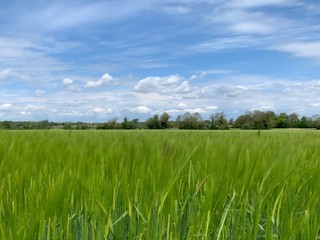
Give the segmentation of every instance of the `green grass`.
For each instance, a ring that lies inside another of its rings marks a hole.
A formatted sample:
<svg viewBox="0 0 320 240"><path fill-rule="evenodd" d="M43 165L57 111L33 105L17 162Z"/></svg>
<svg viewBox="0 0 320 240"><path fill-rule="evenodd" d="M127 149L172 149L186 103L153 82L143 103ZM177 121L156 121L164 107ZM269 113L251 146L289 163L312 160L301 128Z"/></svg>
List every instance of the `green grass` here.
<svg viewBox="0 0 320 240"><path fill-rule="evenodd" d="M54 131L0 131L0 239L191 239L320 239L320 132L314 131L154 131Z"/></svg>

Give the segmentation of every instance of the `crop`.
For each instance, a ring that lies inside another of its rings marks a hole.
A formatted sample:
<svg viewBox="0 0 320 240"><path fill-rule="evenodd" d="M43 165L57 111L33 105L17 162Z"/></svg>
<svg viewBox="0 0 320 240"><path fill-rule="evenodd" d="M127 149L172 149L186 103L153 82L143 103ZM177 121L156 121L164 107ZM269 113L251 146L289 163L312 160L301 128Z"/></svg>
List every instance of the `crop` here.
<svg viewBox="0 0 320 240"><path fill-rule="evenodd" d="M320 133L312 130L254 131L101 131L48 131L0 131L0 239L177 239L316 239L320 237Z"/></svg>

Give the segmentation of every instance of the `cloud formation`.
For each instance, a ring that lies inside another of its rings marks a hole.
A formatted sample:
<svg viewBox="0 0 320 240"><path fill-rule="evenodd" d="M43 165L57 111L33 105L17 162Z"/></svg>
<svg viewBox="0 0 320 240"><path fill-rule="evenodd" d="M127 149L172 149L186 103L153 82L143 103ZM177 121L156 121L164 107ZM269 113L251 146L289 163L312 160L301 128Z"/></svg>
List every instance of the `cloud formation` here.
<svg viewBox="0 0 320 240"><path fill-rule="evenodd" d="M134 86L134 91L144 93L156 93L164 95L178 94L182 94L192 92L193 90L188 81L184 80L183 78L178 75L169 75L171 76L161 77L148 77L141 80Z"/></svg>
<svg viewBox="0 0 320 240"><path fill-rule="evenodd" d="M140 106L130 109L130 111L137 113L143 114L147 114L153 111L152 110L152 109L146 106Z"/></svg>
<svg viewBox="0 0 320 240"><path fill-rule="evenodd" d="M301 57L313 58L317 60L320 60L320 41L302 41L298 42L291 42L273 47L277 50L287 52L293 54L294 56Z"/></svg>
<svg viewBox="0 0 320 240"><path fill-rule="evenodd" d="M7 110L11 108L12 106L13 105L9 103L5 103L5 104L0 105L0 110Z"/></svg>
<svg viewBox="0 0 320 240"><path fill-rule="evenodd" d="M114 83L114 78L110 75L108 73L104 74L98 81L88 81L85 85L86 89L87 88L102 87L110 85Z"/></svg>
<svg viewBox="0 0 320 240"><path fill-rule="evenodd" d="M320 102L319 91L319 82L320 44L318 34L320 27L319 17L320 5L317 1L310 2L298 0L232 0L228 1L188 0L138 0L134 1L120 0L116 2L95 0L67 1L33 1L26 3L16 0L5 0L0 18L0 111L1 119L35 119L103 121L113 117L147 117L151 114L167 111L173 114L198 111L205 115L218 110L233 116L250 109L272 109L276 111L295 111L301 114L316 113ZM106 69L113 74L106 73Z"/></svg>

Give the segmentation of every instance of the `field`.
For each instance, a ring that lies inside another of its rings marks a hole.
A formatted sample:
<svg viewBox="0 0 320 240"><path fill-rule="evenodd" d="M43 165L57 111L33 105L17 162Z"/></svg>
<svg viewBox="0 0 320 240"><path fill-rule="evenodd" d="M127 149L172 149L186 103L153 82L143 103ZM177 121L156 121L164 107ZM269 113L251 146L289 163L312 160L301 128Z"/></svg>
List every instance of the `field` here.
<svg viewBox="0 0 320 240"><path fill-rule="evenodd" d="M290 131L127 131L69 131L49 130L47 131L0 131L0 239L177 239L320 239L320 132L309 130Z"/></svg>

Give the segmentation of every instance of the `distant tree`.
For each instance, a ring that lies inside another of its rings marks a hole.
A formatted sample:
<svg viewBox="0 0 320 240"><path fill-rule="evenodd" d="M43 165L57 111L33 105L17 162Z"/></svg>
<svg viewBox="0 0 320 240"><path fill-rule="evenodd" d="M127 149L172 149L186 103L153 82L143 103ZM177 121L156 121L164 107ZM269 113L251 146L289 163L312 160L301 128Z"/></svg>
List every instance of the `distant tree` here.
<svg viewBox="0 0 320 240"><path fill-rule="evenodd" d="M299 127L300 120L298 114L294 113L293 113L289 115L290 123L291 127L295 128L298 127Z"/></svg>
<svg viewBox="0 0 320 240"><path fill-rule="evenodd" d="M204 129L205 125L205 123L202 119L200 113L197 112L192 114L189 112L187 112L181 116L179 115L177 118L177 122L180 129Z"/></svg>
<svg viewBox="0 0 320 240"><path fill-rule="evenodd" d="M228 122L229 127L230 126L233 126L235 121L234 120L233 118L230 118Z"/></svg>
<svg viewBox="0 0 320 240"><path fill-rule="evenodd" d="M274 127L274 122L275 116L276 116L274 112L270 111L265 112L261 111L253 111L252 116L252 122L251 127L254 129L270 129Z"/></svg>
<svg viewBox="0 0 320 240"><path fill-rule="evenodd" d="M67 122L65 123L63 123L63 129L68 130L69 130L73 129L72 124Z"/></svg>
<svg viewBox="0 0 320 240"><path fill-rule="evenodd" d="M5 129L11 129L11 127L12 123L9 121L3 121L2 123L2 127Z"/></svg>
<svg viewBox="0 0 320 240"><path fill-rule="evenodd" d="M120 124L117 122L117 118L113 118L111 119L105 123L101 124L99 124L97 125L97 129L116 129L121 128Z"/></svg>
<svg viewBox="0 0 320 240"><path fill-rule="evenodd" d="M309 128L313 127L312 119L310 117L302 116L299 123L299 127L302 128Z"/></svg>
<svg viewBox="0 0 320 240"><path fill-rule="evenodd" d="M171 116L168 113L164 112L160 117L159 121L159 125L161 129L165 129L169 128L169 120Z"/></svg>
<svg viewBox="0 0 320 240"><path fill-rule="evenodd" d="M50 129L51 127L51 126L48 120L43 120L35 123L35 128L38 129Z"/></svg>
<svg viewBox="0 0 320 240"><path fill-rule="evenodd" d="M222 130L229 129L228 122L223 112L219 112L211 114L210 119L211 120L210 129L216 129Z"/></svg>
<svg viewBox="0 0 320 240"><path fill-rule="evenodd" d="M235 121L234 123L234 127L244 129L250 129L251 117L252 119L250 112L249 114L248 112L244 114L239 116Z"/></svg>
<svg viewBox="0 0 320 240"><path fill-rule="evenodd" d="M274 122L275 116L276 116L274 112L270 111L265 112L256 110L252 112L247 112L243 115L239 116L236 120L234 126L238 128L245 129L270 129L274 127Z"/></svg>
<svg viewBox="0 0 320 240"><path fill-rule="evenodd" d="M137 119L137 118L130 121L126 116L121 124L121 128L124 129L134 129L138 128L138 125L139 119Z"/></svg>
<svg viewBox="0 0 320 240"><path fill-rule="evenodd" d="M156 114L151 118L147 119L146 123L147 127L147 128L152 129L159 129L161 128L160 123L159 115L157 114Z"/></svg>
<svg viewBox="0 0 320 240"><path fill-rule="evenodd" d="M135 129L139 128L139 119L137 118L133 119L131 121L131 129Z"/></svg>
<svg viewBox="0 0 320 240"><path fill-rule="evenodd" d="M320 130L320 115L316 114L318 115L314 115L312 118L313 122L313 127L317 129L318 130Z"/></svg>
<svg viewBox="0 0 320 240"><path fill-rule="evenodd" d="M290 117L285 113L283 112L279 114L276 118L275 123L275 127L278 128L287 128L291 127L290 121Z"/></svg>

